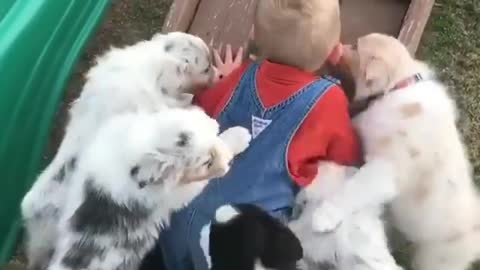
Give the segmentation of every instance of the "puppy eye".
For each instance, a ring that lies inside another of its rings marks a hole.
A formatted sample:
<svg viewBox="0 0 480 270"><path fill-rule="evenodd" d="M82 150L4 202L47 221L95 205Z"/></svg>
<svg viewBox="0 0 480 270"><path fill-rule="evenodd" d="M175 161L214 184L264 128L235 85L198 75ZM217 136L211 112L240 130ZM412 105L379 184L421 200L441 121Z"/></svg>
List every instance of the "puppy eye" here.
<svg viewBox="0 0 480 270"><path fill-rule="evenodd" d="M211 167L213 163L213 159L211 157L210 159L203 163L202 166L207 166L205 167L209 168Z"/></svg>
<svg viewBox="0 0 480 270"><path fill-rule="evenodd" d="M208 67L204 70L203 69L203 74L207 74L210 70L210 66Z"/></svg>
<svg viewBox="0 0 480 270"><path fill-rule="evenodd" d="M209 168L213 165L214 157L212 154L210 154L209 159L201 165L203 166L207 166L205 167Z"/></svg>

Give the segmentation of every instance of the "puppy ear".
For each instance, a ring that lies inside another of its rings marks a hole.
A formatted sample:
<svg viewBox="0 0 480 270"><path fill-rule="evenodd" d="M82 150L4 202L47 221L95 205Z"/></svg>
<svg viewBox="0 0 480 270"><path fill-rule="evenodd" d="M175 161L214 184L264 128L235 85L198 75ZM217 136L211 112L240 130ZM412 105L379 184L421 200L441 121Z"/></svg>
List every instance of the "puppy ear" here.
<svg viewBox="0 0 480 270"><path fill-rule="evenodd" d="M177 168L176 164L175 164L166 158L162 161L158 160L158 158L153 158L150 156L144 156L138 165L133 166L130 170L130 175L133 181L137 182L140 189L142 189L147 186L151 185L161 184L167 179L179 178L179 171Z"/></svg>
<svg viewBox="0 0 480 270"><path fill-rule="evenodd" d="M388 86L389 82L389 71L387 63L379 58L370 58L367 59L363 73L365 84L367 88L374 92L385 90Z"/></svg>

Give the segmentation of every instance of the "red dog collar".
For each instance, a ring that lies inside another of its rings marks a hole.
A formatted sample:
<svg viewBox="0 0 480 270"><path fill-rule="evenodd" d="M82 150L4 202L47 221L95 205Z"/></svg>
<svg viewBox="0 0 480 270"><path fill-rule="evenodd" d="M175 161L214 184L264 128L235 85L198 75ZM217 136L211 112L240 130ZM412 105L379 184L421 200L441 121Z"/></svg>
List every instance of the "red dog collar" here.
<svg viewBox="0 0 480 270"><path fill-rule="evenodd" d="M412 76L405 79L396 84L390 91L393 91L408 87L424 80L425 80L421 74L419 73L417 73Z"/></svg>

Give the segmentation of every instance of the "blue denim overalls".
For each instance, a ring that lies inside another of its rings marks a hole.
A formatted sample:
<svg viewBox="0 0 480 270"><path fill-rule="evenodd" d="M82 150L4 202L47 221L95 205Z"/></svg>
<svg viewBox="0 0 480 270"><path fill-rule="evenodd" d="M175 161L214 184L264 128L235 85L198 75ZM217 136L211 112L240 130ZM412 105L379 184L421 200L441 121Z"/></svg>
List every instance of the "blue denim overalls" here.
<svg viewBox="0 0 480 270"><path fill-rule="evenodd" d="M226 176L218 180L211 180L205 189L189 206L172 216L170 227L161 233L161 247L166 265L168 270L208 270L207 262L199 244L200 232L203 226L209 223L213 218L216 210L219 206L229 203L255 203L276 217L287 220L294 202L297 187L288 172L287 155L287 150L295 132L313 107L326 91L334 84L330 81L325 79L319 80L298 91L282 103L268 109L263 106L258 96L256 88L256 76L259 64L252 64L243 76L233 94L231 99L217 119L222 130L235 126L242 126L249 129L253 133L254 137L248 149L236 158L230 171Z"/></svg>

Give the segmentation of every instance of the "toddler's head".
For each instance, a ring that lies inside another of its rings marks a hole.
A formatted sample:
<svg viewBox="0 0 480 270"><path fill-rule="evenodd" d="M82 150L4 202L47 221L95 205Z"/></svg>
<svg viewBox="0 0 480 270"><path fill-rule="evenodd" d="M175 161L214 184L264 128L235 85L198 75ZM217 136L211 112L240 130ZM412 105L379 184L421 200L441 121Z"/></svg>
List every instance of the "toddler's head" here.
<svg viewBox="0 0 480 270"><path fill-rule="evenodd" d="M339 0L259 0L254 21L254 40L258 50L258 57L277 63L296 67L303 70L312 72L318 70L328 61L333 64L337 63L342 53L342 47L340 43L340 24Z"/></svg>

